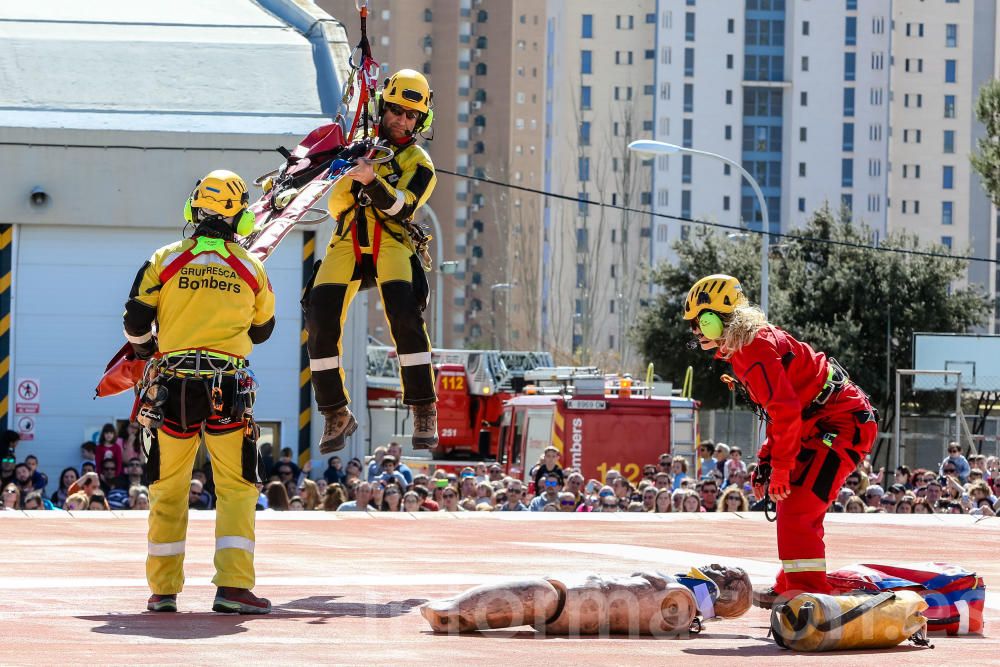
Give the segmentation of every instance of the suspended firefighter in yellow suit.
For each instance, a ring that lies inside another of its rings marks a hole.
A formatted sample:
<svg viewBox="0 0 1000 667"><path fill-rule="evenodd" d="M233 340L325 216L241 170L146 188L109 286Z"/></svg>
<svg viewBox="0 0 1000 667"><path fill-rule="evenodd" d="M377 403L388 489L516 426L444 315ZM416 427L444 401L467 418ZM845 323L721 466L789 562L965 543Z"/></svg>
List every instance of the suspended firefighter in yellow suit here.
<svg viewBox="0 0 1000 667"><path fill-rule="evenodd" d="M329 210L338 223L305 301L311 376L318 407L326 419L319 449L325 454L344 448L347 436L357 430L357 422L348 407L349 397L344 385L342 340L343 326L351 303L359 289L377 286L384 306L384 312L398 356L404 404L412 406L414 418L413 447L424 450L437 445L437 414L430 344L422 314L427 298L427 283L417 256L419 231L409 224L418 208L428 200L437 182L433 164L425 151L414 142L417 133L429 129L433 115L430 106L432 93L424 76L416 71L403 69L388 79L378 100L379 138L396 152L393 161L375 165L362 159L339 181L330 195Z"/></svg>
<svg viewBox="0 0 1000 667"><path fill-rule="evenodd" d="M140 358L153 358L142 386L140 419L151 431L151 444L147 470L150 481L150 509L146 571L151 593L147 606L150 611L175 611L184 580L183 569L192 468L203 428L211 460L217 498L217 509L214 583L218 586L213 608L217 612L261 614L270 612L270 601L254 595L254 528L259 476L255 426L251 418L255 383L246 358L254 345L267 341L274 327L274 296L262 263L234 242L234 233L245 236L253 229L254 215L247 210L248 196L246 183L235 173L217 169L200 181L184 207L185 220L195 226L192 237L159 248L138 272L125 307L124 322L125 335Z"/></svg>

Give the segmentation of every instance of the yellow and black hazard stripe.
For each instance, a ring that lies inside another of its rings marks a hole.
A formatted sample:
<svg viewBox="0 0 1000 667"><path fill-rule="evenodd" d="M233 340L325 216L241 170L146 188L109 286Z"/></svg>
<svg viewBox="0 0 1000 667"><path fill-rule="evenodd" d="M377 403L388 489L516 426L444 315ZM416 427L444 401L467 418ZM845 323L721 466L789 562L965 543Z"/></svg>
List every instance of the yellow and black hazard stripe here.
<svg viewBox="0 0 1000 667"><path fill-rule="evenodd" d="M0 431L8 429L9 398L8 393L8 378L10 366L11 289L12 281L12 247L13 225L9 224L0 224Z"/></svg>
<svg viewBox="0 0 1000 667"><path fill-rule="evenodd" d="M298 465L302 468L311 458L311 428L312 394L310 363L307 346L307 336L305 315L303 311L300 328L300 360L299 393L298 446ZM302 268L302 288L306 289L314 271L315 237L315 231L306 231L303 235Z"/></svg>

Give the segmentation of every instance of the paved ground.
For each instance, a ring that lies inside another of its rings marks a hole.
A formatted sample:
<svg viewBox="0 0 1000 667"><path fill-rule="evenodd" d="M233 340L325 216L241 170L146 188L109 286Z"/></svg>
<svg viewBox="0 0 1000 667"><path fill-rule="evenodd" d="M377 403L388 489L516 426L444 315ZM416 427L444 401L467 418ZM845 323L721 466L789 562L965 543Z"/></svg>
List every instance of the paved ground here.
<svg viewBox="0 0 1000 667"><path fill-rule="evenodd" d="M427 599L450 596L473 585L516 577L579 573L627 574L649 567L671 572L715 560L744 566L756 582L767 582L776 569L773 528L758 515L667 515L447 514L258 513L257 552L258 593L269 597L277 609L267 617L234 617L210 613L214 512L193 512L188 541L186 586L177 615L146 613L144 513L1 512L0 523L6 565L0 570L0 624L8 641L0 659L2 664L146 664L225 665L237 660L245 664L545 664L662 665L670 661L718 665L721 657L759 665L777 662L855 664L867 658L856 653L805 655L782 651L766 638L767 612L755 609L740 619L709 624L704 634L687 639L541 638L528 628L455 636L434 635L415 607ZM872 560L886 562L955 561L979 572L990 586L1000 585L1000 519L975 520L962 516L883 516L831 515L827 522L828 561L833 566ZM1000 620L1000 598L994 592L988 596L986 637L939 638L933 651L904 646L878 656L898 664L998 665L1000 648L993 624Z"/></svg>

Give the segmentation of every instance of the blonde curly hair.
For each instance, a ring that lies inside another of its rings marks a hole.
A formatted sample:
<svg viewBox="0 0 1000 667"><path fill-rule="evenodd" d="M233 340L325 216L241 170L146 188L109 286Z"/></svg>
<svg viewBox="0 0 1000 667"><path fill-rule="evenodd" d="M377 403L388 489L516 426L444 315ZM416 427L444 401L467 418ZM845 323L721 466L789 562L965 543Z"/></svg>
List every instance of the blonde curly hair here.
<svg viewBox="0 0 1000 667"><path fill-rule="evenodd" d="M751 342L760 330L769 324L765 315L758 306L747 304L737 306L733 312L724 318L725 327L722 336L719 340L720 346L725 354L732 354Z"/></svg>

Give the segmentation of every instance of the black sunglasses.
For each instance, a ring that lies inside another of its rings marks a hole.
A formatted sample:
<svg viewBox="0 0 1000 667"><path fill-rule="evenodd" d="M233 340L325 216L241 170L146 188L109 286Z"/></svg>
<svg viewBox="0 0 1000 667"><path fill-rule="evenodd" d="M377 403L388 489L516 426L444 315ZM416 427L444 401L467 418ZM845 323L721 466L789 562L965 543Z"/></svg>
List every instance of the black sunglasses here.
<svg viewBox="0 0 1000 667"><path fill-rule="evenodd" d="M385 108L396 116L404 116L410 120L416 120L420 117L420 112L415 110L405 108L397 104L391 103L386 103Z"/></svg>

